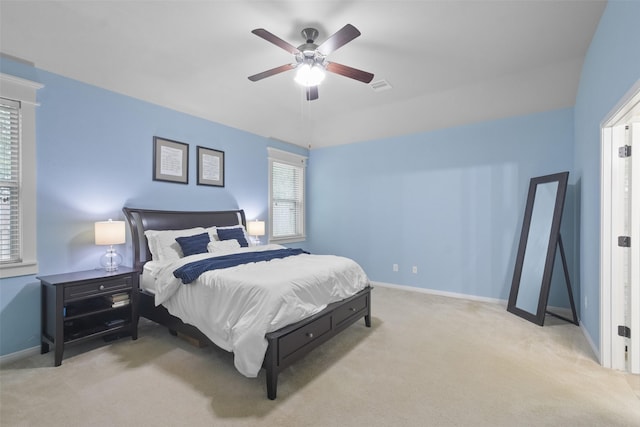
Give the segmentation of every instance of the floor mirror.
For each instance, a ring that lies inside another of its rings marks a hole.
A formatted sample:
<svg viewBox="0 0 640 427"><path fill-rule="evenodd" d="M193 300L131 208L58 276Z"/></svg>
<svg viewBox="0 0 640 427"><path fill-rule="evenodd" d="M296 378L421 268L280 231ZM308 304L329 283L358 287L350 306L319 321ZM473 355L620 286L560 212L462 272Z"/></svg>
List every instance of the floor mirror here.
<svg viewBox="0 0 640 427"><path fill-rule="evenodd" d="M546 313L578 325L578 323L560 229L569 172L560 173L532 178L530 182L522 229L519 244L511 290L507 307L508 311L541 326L544 324ZM573 318L568 318L546 310L557 248L560 253Z"/></svg>

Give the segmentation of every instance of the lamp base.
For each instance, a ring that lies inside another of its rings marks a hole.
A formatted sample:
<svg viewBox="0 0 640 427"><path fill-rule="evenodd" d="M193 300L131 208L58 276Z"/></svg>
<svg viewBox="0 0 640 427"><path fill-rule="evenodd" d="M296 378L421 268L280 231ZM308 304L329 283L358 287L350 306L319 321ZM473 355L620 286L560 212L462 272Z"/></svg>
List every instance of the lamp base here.
<svg viewBox="0 0 640 427"><path fill-rule="evenodd" d="M112 246L105 252L100 259L100 263L103 268L108 272L117 271L119 266L123 260L122 256L115 251Z"/></svg>

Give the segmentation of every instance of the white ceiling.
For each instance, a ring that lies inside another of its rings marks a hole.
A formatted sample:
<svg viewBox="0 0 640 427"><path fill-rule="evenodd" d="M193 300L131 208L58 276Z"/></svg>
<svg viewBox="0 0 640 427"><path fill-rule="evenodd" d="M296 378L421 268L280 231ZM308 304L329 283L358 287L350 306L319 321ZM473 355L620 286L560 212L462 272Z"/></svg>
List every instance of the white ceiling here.
<svg viewBox="0 0 640 427"><path fill-rule="evenodd" d="M313 148L364 141L573 106L583 60L606 3L602 1L501 0L433 1L372 0L312 1L249 1L229 0L207 1L60 1L0 0L0 52L33 63L36 67L100 87L261 135ZM252 29L263 28L296 46L303 43L300 31L309 26L319 29L318 44L349 22L363 34L330 55L327 59L374 73L374 82L384 78L393 88L376 93L369 85L330 73L319 88L319 100L306 102L302 89L293 82L294 70L251 83L246 77L293 61L293 55L250 33Z"/></svg>

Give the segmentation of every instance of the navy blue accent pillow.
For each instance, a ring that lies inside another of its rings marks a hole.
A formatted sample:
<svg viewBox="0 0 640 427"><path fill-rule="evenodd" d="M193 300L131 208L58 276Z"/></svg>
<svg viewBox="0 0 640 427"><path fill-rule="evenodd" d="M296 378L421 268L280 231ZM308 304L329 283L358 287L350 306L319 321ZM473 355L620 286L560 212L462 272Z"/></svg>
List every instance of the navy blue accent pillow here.
<svg viewBox="0 0 640 427"><path fill-rule="evenodd" d="M175 241L176 240L180 246L185 257L186 256L207 252L207 247L210 241L210 237L208 233L203 233L201 234L184 237L176 237Z"/></svg>
<svg viewBox="0 0 640 427"><path fill-rule="evenodd" d="M229 240L236 239L241 247L247 247L249 246L244 234L244 229L237 227L239 228L222 229L218 228L216 231L218 236L220 240Z"/></svg>

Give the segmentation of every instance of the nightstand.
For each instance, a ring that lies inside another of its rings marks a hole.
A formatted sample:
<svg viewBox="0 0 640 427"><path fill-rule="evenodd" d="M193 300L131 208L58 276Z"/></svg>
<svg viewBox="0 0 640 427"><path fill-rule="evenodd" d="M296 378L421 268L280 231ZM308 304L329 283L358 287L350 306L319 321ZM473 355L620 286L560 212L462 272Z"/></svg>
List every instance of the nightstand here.
<svg viewBox="0 0 640 427"><path fill-rule="evenodd" d="M103 269L92 270L37 277L41 282L41 313L42 319L41 354L48 353L50 343L55 346L55 366L59 366L62 361L64 346L110 335L130 334L133 340L137 340L137 325L138 321L137 304L139 271L126 267L121 267L113 272L107 272Z"/></svg>

